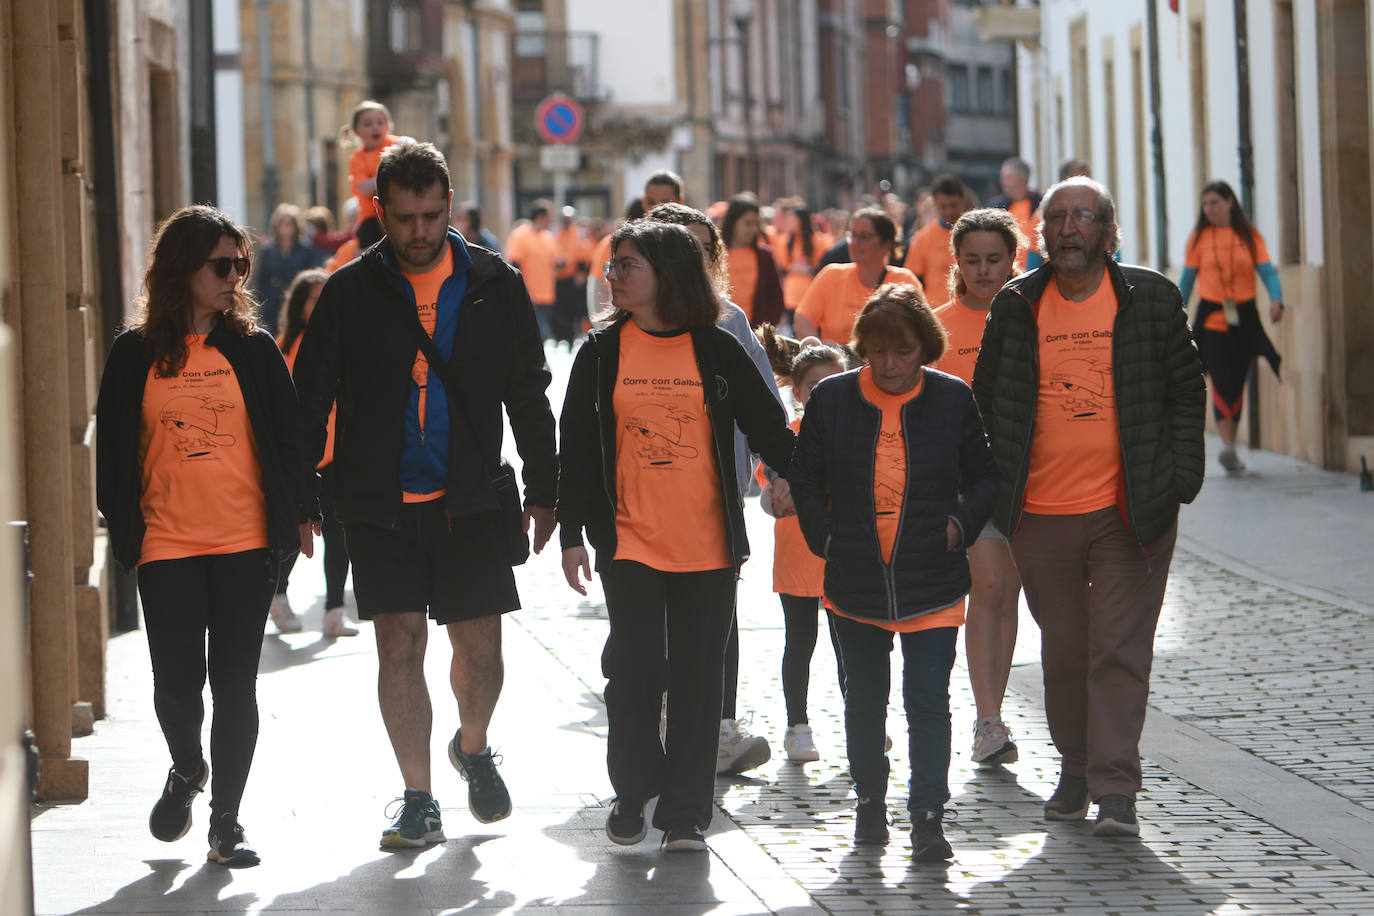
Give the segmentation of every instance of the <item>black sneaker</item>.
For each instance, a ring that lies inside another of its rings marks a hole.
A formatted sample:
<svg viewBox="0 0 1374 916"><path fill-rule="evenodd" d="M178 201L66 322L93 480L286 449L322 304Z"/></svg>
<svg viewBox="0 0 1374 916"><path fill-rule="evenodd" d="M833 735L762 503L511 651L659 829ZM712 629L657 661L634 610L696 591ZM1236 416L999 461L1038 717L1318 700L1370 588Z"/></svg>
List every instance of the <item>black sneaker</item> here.
<svg viewBox="0 0 1374 916"><path fill-rule="evenodd" d="M1044 805L1045 820L1056 821L1067 821L1082 820L1086 815L1089 805L1088 791L1086 777L1061 774L1058 785L1051 797Z"/></svg>
<svg viewBox="0 0 1374 916"><path fill-rule="evenodd" d="M401 798L395 800L388 806L387 815L396 817L394 823L383 831L379 847L386 849L422 848L431 844L445 842L442 824L440 807L431 794L421 790L405 789ZM401 804L399 811L393 814L396 809L392 807L398 800Z"/></svg>
<svg viewBox="0 0 1374 916"><path fill-rule="evenodd" d="M953 858L952 848L944 836L942 828L942 812L926 810L916 814L911 835L913 855L913 860L917 862L940 862Z"/></svg>
<svg viewBox="0 0 1374 916"><path fill-rule="evenodd" d="M681 826L672 828L665 832L663 840L663 851L670 853L699 852L706 852L708 848L703 835L699 829L694 826Z"/></svg>
<svg viewBox="0 0 1374 916"><path fill-rule="evenodd" d="M169 770L166 784L149 817L149 828L154 837L164 842L173 842L183 837L189 830L192 824L192 804L195 796L202 792L208 778L209 768L202 759L197 775L190 777L181 776L174 767Z"/></svg>
<svg viewBox="0 0 1374 916"><path fill-rule="evenodd" d="M856 819L854 837L854 845L886 845L889 839L889 822L888 813L884 799L859 798L856 807Z"/></svg>
<svg viewBox="0 0 1374 916"><path fill-rule="evenodd" d="M1108 837L1139 836L1139 828L1133 797L1123 794L1108 794L1098 800L1098 815L1093 831L1094 836Z"/></svg>
<svg viewBox="0 0 1374 916"><path fill-rule="evenodd" d="M491 823L508 817L512 810L510 795L501 777L495 770L499 760L494 757L490 747L478 753L466 754L460 751L460 728L449 744L448 755L451 763L468 783L468 798L470 810L475 818L482 823Z"/></svg>
<svg viewBox="0 0 1374 916"><path fill-rule="evenodd" d="M210 848L206 860L234 868L251 867L260 864L260 857L247 841L243 829L237 820L236 814L232 812L223 812L212 817L208 838Z"/></svg>
<svg viewBox="0 0 1374 916"><path fill-rule="evenodd" d="M643 840L647 832L647 827L643 814L643 803L636 804L617 798L606 821L605 831L610 840L619 845L634 845Z"/></svg>

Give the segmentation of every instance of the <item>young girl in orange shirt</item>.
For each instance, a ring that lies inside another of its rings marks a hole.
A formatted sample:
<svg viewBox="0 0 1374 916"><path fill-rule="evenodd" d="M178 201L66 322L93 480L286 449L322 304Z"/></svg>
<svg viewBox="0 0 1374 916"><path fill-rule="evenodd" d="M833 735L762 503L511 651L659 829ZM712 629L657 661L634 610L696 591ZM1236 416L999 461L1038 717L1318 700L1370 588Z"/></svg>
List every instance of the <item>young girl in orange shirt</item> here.
<svg viewBox="0 0 1374 916"><path fill-rule="evenodd" d="M389 110L378 101L366 100L357 105L352 114L350 130L361 143L361 147L350 156L348 164L349 182L358 204L357 222L376 215L372 200L376 192L376 177L381 156L385 149L396 142L400 138L391 134L392 124Z"/></svg>

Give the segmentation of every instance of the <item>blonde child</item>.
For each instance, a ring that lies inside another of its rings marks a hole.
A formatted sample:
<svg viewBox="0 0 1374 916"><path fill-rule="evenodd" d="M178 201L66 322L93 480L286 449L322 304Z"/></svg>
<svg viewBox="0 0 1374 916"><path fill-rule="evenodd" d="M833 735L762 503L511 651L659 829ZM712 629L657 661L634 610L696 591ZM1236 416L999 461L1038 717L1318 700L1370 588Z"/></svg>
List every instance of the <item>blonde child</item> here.
<svg viewBox="0 0 1374 916"><path fill-rule="evenodd" d="M811 662L817 638L825 561L810 551L799 527L786 479L769 479L761 464L757 475L763 487L761 506L775 518L774 589L779 595L785 619L785 639L782 669L783 686L788 725L782 745L790 761L807 762L820 759L806 714ZM795 433L801 425L800 413L815 386L826 377L845 371L845 353L812 337L799 343L782 338L767 324L758 331L776 372L790 381L799 413L790 425ZM840 686L843 691L844 677L840 651L828 611L824 612L836 659Z"/></svg>
<svg viewBox="0 0 1374 916"><path fill-rule="evenodd" d="M390 113L384 105L377 101L367 100L358 104L352 112L351 131L362 144L349 158L348 167L350 187L358 203L358 214L354 225L369 217L376 216L372 200L376 192L376 176L382 152L400 138L391 134L392 123Z"/></svg>

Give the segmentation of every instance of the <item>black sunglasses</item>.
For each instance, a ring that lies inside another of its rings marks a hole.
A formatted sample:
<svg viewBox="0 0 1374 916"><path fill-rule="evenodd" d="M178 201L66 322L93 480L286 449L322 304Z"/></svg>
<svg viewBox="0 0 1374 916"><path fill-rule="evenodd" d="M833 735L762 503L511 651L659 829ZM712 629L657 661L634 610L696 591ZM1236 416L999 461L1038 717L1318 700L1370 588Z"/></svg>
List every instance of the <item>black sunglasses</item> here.
<svg viewBox="0 0 1374 916"><path fill-rule="evenodd" d="M241 278L246 278L251 268L251 261L247 256L233 257L223 256L221 257L207 259L206 263L214 265L214 272L221 279L227 277L231 269L235 269Z"/></svg>

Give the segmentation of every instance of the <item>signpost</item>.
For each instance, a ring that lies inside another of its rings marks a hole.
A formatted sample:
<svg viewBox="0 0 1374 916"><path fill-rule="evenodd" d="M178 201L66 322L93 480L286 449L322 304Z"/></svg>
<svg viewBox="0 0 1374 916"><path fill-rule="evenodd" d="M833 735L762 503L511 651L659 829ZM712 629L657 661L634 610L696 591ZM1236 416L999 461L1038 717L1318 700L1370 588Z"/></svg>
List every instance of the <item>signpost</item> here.
<svg viewBox="0 0 1374 916"><path fill-rule="evenodd" d="M535 116L535 128L539 134L549 145L542 148L540 158L541 168L553 174L555 206L561 207L565 202L567 185L571 172L576 170L580 162L580 157L574 144L581 134L585 114L577 101L562 93L556 93L547 97L537 105Z"/></svg>

